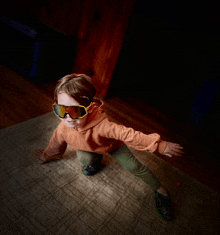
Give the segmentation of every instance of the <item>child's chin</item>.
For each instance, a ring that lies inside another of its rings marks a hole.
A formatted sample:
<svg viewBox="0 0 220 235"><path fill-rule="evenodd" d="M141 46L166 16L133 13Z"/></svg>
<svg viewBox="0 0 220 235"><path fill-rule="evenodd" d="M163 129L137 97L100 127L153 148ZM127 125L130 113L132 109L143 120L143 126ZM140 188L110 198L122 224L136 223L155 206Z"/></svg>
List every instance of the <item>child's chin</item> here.
<svg viewBox="0 0 220 235"><path fill-rule="evenodd" d="M66 123L67 126L71 128L74 128L79 126L75 123Z"/></svg>
<svg viewBox="0 0 220 235"><path fill-rule="evenodd" d="M65 122L66 125L70 128L81 128L83 125L80 123L79 123Z"/></svg>
<svg viewBox="0 0 220 235"><path fill-rule="evenodd" d="M86 119L83 119L74 121L68 120L69 121L65 120L60 120L63 122L70 128L80 128L84 126L86 122Z"/></svg>

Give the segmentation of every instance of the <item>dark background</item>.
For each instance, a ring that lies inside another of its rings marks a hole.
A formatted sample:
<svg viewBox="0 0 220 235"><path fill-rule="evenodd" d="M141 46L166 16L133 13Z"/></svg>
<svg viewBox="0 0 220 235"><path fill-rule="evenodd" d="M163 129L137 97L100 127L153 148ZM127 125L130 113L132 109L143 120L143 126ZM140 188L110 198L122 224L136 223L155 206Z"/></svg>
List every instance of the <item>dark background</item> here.
<svg viewBox="0 0 220 235"><path fill-rule="evenodd" d="M178 122L190 122L201 130L201 138L214 140L215 146L218 142L219 124L220 117L219 106L219 81L220 76L219 51L220 47L219 30L219 7L210 1L207 3L193 4L188 1L165 1L136 1L123 44L114 72L108 95L108 97L118 96L123 97L134 97L146 102L154 107L159 108ZM192 113L197 113L193 117Z"/></svg>

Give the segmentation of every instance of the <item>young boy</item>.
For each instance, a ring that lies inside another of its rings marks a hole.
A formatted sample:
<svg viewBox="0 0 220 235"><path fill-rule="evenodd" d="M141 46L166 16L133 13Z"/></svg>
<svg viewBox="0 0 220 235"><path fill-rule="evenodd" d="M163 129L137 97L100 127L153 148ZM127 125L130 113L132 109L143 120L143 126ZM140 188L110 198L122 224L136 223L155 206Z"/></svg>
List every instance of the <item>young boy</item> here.
<svg viewBox="0 0 220 235"><path fill-rule="evenodd" d="M55 113L61 121L61 122L53 133L48 145L46 149L36 151L36 156L43 160L42 164L51 161L60 159L67 148L67 144L76 149L77 155L83 165L82 173L89 176L93 175L99 171L103 154L108 152L115 159L127 170L148 184L153 190L155 194L157 212L164 218L171 221L174 217L174 212L172 206L169 192L161 184L151 170L137 160L133 155L127 146L133 147L138 150L153 152L157 151L170 157L175 156L181 156L183 147L178 144L171 143L161 140L159 135L155 133L147 135L133 129L109 121L104 111L104 105L102 101L94 98L96 94L96 90L93 85L90 78L84 74L74 74L66 76L59 80L54 93L55 103L53 107Z"/></svg>

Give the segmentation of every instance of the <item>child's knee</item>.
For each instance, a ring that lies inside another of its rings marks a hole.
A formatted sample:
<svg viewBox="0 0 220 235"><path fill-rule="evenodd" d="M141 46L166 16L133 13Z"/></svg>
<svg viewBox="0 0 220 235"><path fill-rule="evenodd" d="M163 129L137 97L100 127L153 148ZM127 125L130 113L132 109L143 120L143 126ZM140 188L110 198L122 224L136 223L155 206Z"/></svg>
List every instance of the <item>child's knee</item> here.
<svg viewBox="0 0 220 235"><path fill-rule="evenodd" d="M138 166L140 165L135 162L127 162L124 166L130 173L134 174L138 172L140 167Z"/></svg>
<svg viewBox="0 0 220 235"><path fill-rule="evenodd" d="M82 160L84 157L85 156L84 151L78 150L76 150L76 154L80 161L82 161Z"/></svg>
<svg viewBox="0 0 220 235"><path fill-rule="evenodd" d="M76 152L77 156L82 164L85 166L89 166L90 165L94 162L99 158L99 154L94 153L80 150L77 150Z"/></svg>
<svg viewBox="0 0 220 235"><path fill-rule="evenodd" d="M76 154L80 161L84 166L90 165L92 162L92 157L88 152L80 150L78 150L77 149Z"/></svg>

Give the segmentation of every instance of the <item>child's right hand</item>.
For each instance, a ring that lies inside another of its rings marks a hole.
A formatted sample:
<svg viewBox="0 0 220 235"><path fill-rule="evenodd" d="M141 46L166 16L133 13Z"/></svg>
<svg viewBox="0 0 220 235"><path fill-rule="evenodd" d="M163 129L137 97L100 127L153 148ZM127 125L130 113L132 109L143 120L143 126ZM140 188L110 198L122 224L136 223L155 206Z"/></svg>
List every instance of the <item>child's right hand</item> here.
<svg viewBox="0 0 220 235"><path fill-rule="evenodd" d="M35 151L35 156L41 160L42 160L41 164L43 164L47 162L47 161L43 156L43 154L44 150L40 149L39 149Z"/></svg>

